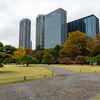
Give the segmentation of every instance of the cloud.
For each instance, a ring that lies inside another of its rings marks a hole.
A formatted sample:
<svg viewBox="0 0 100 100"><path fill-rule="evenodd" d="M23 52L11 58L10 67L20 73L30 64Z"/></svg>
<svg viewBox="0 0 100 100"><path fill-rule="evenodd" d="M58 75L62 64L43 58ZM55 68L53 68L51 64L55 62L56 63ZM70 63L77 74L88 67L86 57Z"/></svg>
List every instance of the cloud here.
<svg viewBox="0 0 100 100"><path fill-rule="evenodd" d="M19 35L19 23L22 18L27 18L31 19L32 24L31 28L32 26L31 38L33 43L32 44L34 50L35 46L35 42L36 26L36 19L37 15L42 14L47 14L60 7L61 7L67 11L67 20L68 22L73 20L78 19L82 17L87 16L91 14L95 14L98 18L99 17L100 9L100 5L99 7L100 1L98 0L0 0L0 41L4 43L5 45L8 44L12 45L16 47L18 47Z"/></svg>

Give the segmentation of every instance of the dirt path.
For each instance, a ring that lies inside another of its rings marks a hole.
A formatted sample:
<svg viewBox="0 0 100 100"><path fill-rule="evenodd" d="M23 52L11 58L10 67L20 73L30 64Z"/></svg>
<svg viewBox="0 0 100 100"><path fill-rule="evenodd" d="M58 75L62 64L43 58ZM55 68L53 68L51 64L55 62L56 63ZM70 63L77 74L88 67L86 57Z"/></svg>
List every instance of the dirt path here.
<svg viewBox="0 0 100 100"><path fill-rule="evenodd" d="M94 97L100 93L100 74L87 74L83 73L75 72L69 70L61 69L63 68L49 67L48 66L45 68L48 68L52 70L56 73L56 76L51 78L44 79L21 83L9 85L0 87L0 100L93 100Z"/></svg>

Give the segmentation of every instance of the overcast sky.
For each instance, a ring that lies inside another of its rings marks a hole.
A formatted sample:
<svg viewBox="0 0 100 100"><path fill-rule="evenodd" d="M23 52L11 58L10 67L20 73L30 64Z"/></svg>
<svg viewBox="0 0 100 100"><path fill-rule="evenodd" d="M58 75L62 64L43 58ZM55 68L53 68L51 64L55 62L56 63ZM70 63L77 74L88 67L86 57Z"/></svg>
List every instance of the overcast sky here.
<svg viewBox="0 0 100 100"><path fill-rule="evenodd" d="M31 37L33 50L35 47L35 37L36 31L35 33L36 27L36 19L37 15L42 14L47 14L52 11L61 7L62 8L67 11L67 20L68 22L83 17L93 14L94 14L98 17L99 17L100 11L100 0L0 0L0 40L4 45L8 45L9 44L13 46L18 47L19 43L19 23L22 18L27 18L31 19L32 24L31 29L32 27L31 33Z"/></svg>

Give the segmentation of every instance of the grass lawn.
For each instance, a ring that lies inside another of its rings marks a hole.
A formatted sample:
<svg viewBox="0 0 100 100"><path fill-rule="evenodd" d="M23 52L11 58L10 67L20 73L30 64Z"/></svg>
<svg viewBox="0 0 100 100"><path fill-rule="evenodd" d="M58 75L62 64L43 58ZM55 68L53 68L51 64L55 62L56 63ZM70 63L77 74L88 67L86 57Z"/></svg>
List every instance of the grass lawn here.
<svg viewBox="0 0 100 100"><path fill-rule="evenodd" d="M53 64L48 66L60 67L63 68L74 71L86 73L100 73L100 66L96 66L84 65L66 65L54 64L56 65Z"/></svg>
<svg viewBox="0 0 100 100"><path fill-rule="evenodd" d="M0 68L0 85L3 85L13 83L24 82L24 76L26 76L26 81L38 79L44 78L44 75L46 75L46 77L50 77L52 75L52 71L49 70L43 67L35 67L35 66L34 64L32 68L31 66L29 67L22 66L12 65L5 65L4 68Z"/></svg>
<svg viewBox="0 0 100 100"><path fill-rule="evenodd" d="M95 100L100 100L100 96L99 96L94 99Z"/></svg>

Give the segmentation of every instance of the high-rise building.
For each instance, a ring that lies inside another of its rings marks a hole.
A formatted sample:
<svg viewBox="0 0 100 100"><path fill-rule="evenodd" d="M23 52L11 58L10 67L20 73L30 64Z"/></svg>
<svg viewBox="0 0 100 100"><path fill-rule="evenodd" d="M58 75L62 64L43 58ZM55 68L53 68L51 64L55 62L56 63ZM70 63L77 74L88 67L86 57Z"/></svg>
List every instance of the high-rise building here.
<svg viewBox="0 0 100 100"><path fill-rule="evenodd" d="M40 46L44 48L44 26L45 28L44 23L45 19L44 15L39 15L36 19L36 47L40 45Z"/></svg>
<svg viewBox="0 0 100 100"><path fill-rule="evenodd" d="M37 17L36 26L36 46L40 45L41 47L46 48L53 48L57 45L63 45L67 38L67 33L66 18L66 11L61 8L58 9L46 15L41 15Z"/></svg>
<svg viewBox="0 0 100 100"><path fill-rule="evenodd" d="M22 19L20 22L20 27L19 40L19 46L21 46L25 49L26 48L32 48L31 34L31 21L29 19L25 18L26 19Z"/></svg>
<svg viewBox="0 0 100 100"><path fill-rule="evenodd" d="M68 26L67 25L68 29L68 33L73 32L78 30L79 31L83 32L90 37L96 37L99 32L99 20L95 15L91 15L86 17L70 22L67 24Z"/></svg>

